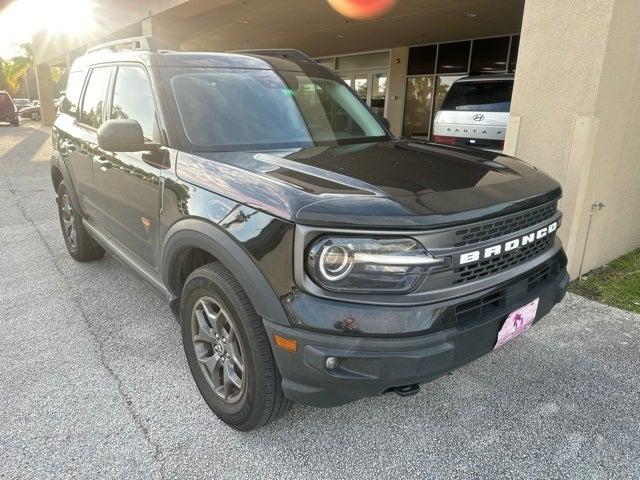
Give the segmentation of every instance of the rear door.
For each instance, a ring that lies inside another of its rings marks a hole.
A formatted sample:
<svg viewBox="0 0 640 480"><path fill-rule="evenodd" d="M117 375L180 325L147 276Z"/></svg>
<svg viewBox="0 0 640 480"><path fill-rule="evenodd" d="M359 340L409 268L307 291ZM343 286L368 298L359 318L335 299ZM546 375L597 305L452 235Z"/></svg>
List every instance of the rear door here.
<svg viewBox="0 0 640 480"><path fill-rule="evenodd" d="M158 246L158 225L160 205L159 189L162 169L168 165L168 153L164 148L157 152L102 152L102 156L94 162L94 177L96 192L97 223L147 265L157 270L154 260ZM146 139L162 143L156 116L157 111L155 98L148 73L141 64L123 64L118 66L114 77L108 117L112 119L135 119L141 124Z"/></svg>
<svg viewBox="0 0 640 480"><path fill-rule="evenodd" d="M104 120L108 89L114 69L112 66L102 66L91 69L77 114L77 118L69 132L69 136L63 140L62 147L71 165L71 173L73 182L82 210L89 219L95 217L96 211L96 200L93 177L93 162L102 155L97 143L97 130Z"/></svg>

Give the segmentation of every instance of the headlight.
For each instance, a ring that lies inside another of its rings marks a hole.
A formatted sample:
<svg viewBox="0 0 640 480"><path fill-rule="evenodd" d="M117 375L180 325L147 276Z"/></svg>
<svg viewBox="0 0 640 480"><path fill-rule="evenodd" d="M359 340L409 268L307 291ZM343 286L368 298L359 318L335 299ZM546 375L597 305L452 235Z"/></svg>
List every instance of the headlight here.
<svg viewBox="0 0 640 480"><path fill-rule="evenodd" d="M419 281L423 279L430 269L443 263L442 259L435 258L429 254L420 243L412 239L398 238L322 237L310 246L307 256L307 273L317 284L326 290L344 292L377 292L398 293L407 292L416 287Z"/></svg>

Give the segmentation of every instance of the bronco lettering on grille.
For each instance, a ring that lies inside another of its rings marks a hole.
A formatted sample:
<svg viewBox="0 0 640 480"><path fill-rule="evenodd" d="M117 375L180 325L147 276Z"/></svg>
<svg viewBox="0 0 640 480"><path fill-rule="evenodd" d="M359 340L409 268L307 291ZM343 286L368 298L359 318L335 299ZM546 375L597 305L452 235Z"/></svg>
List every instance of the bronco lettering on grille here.
<svg viewBox="0 0 640 480"><path fill-rule="evenodd" d="M549 225L523 236L495 245L487 247L482 250L478 250L464 253L460 255L459 260L460 265L471 263L493 257L516 250L523 246L541 239L557 230L558 226L558 220Z"/></svg>

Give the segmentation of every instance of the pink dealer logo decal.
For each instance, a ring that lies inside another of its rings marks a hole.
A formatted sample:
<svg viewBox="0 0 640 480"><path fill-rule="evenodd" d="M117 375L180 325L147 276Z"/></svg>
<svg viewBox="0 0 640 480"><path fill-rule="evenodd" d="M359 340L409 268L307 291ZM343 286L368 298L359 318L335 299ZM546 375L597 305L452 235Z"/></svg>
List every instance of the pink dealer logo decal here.
<svg viewBox="0 0 640 480"><path fill-rule="evenodd" d="M535 320L536 316L539 300L538 298L516 310L509 315L498 334L497 342L494 348L498 348L529 329Z"/></svg>

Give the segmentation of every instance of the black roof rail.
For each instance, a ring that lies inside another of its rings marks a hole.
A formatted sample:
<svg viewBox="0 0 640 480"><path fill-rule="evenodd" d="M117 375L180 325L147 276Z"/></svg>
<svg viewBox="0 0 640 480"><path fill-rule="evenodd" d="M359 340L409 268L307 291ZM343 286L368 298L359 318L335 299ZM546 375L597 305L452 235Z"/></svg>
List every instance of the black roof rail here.
<svg viewBox="0 0 640 480"><path fill-rule="evenodd" d="M156 52L158 51L155 40L151 37L139 36L141 37L136 37L126 38L104 43L95 46L88 49L86 53L90 53L101 50L111 50L115 51L126 50L132 50Z"/></svg>
<svg viewBox="0 0 640 480"><path fill-rule="evenodd" d="M306 61L315 63L315 60L300 50L292 49L255 49L251 50L245 50L233 51L229 53L259 55L297 61Z"/></svg>

